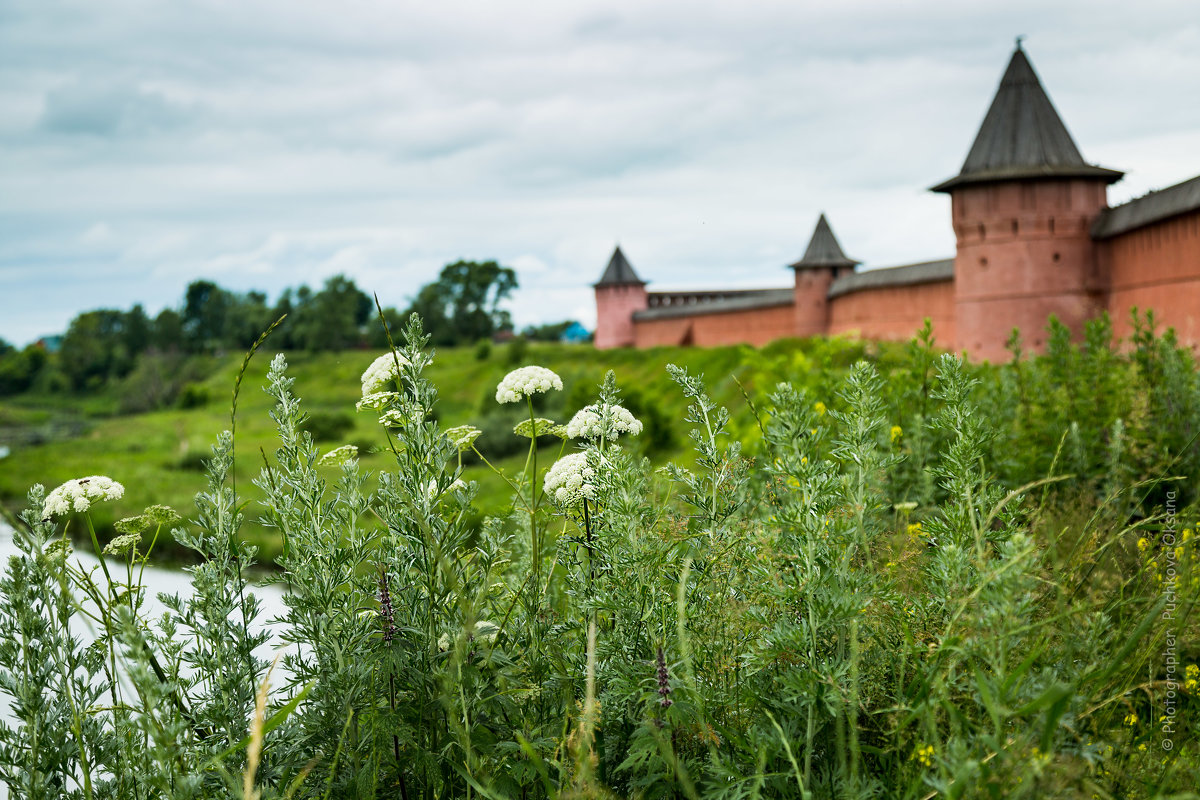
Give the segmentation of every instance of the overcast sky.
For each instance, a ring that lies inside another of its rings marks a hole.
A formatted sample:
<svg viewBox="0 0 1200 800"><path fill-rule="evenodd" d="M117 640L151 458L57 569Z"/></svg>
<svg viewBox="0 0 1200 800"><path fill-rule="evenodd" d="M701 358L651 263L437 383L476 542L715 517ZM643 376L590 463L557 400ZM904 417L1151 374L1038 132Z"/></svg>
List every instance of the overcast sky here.
<svg viewBox="0 0 1200 800"><path fill-rule="evenodd" d="M176 306L188 282L203 277L233 289L269 292L343 273L398 307L451 260L494 258L517 269L521 286L510 307L518 324L574 317L594 323L591 288L617 241L651 288L789 285L786 264L801 256L819 212L825 211L845 250L869 268L953 255L948 199L926 188L958 172L1018 36L1087 160L1129 172L1109 193L1112 204L1200 174L1200 8L1194 0L953 1L847 0L812 2L609 0L446 2L270 0L0 0L0 337L19 344L62 329L77 312L96 307Z"/></svg>

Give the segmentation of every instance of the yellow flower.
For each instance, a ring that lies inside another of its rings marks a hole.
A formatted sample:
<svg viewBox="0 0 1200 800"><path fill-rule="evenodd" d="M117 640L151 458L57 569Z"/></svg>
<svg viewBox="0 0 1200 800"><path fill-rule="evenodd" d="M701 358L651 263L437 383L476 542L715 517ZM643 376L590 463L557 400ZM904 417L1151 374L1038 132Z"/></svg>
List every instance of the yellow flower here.
<svg viewBox="0 0 1200 800"><path fill-rule="evenodd" d="M1137 542L1137 546L1140 551L1145 551L1149 545L1148 540L1144 537L1140 537Z"/></svg>
<svg viewBox="0 0 1200 800"><path fill-rule="evenodd" d="M921 745L910 755L910 760L915 760L927 767L932 766L932 759L935 753L933 745Z"/></svg>
<svg viewBox="0 0 1200 800"><path fill-rule="evenodd" d="M814 409L819 416L822 416L826 413L827 409L823 402L819 401L814 404Z"/></svg>
<svg viewBox="0 0 1200 800"><path fill-rule="evenodd" d="M1138 721L1138 717L1136 713L1130 712L1124 719L1124 723L1126 726L1133 727L1137 725Z"/></svg>
<svg viewBox="0 0 1200 800"><path fill-rule="evenodd" d="M907 532L908 536L915 539L921 537L923 534L922 524L918 522L907 525Z"/></svg>
<svg viewBox="0 0 1200 800"><path fill-rule="evenodd" d="M890 432L890 439L892 443L895 443L903 434L902 428L897 425L891 427Z"/></svg>

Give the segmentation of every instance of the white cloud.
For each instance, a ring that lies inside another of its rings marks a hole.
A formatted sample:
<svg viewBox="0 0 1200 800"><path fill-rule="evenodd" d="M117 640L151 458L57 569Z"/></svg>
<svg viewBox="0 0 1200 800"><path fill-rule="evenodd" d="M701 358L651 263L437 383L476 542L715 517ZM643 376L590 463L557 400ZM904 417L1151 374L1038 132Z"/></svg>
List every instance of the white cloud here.
<svg viewBox="0 0 1200 800"><path fill-rule="evenodd" d="M958 3L863 0L841 3L641 0L437 4L373 0L335 6L315 0L44 1L10 9L0 38L0 336L21 342L55 329L85 307L175 304L189 280L207 276L238 290L315 284L340 271L399 306L448 261L495 258L517 269L523 283L511 306L521 325L569 314L590 318L590 288L619 240L642 276L658 285L785 285L820 210L826 211L846 250L872 267L947 255L954 249L946 199L924 190L960 167L1018 32L1086 157L1131 173L1111 194L1115 201L1200 174L1200 106L1184 102L1200 69L1200 28L1187 1ZM62 284L52 309L34 302Z"/></svg>

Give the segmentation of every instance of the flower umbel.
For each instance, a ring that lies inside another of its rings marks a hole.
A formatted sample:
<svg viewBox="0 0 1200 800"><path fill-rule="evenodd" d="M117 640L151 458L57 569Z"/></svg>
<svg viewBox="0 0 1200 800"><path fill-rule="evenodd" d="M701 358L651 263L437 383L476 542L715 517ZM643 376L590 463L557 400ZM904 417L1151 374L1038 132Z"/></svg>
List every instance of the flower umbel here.
<svg viewBox="0 0 1200 800"><path fill-rule="evenodd" d="M576 505L585 499L594 499L595 489L591 482L595 476L595 469L588 465L587 454L582 452L567 455L555 462L547 472L544 479L544 490L559 507L568 507Z"/></svg>
<svg viewBox="0 0 1200 800"><path fill-rule="evenodd" d="M474 441L481 435L482 431L470 425L463 425L447 429L444 432L446 436L455 447L461 452L468 450L472 447Z"/></svg>
<svg viewBox="0 0 1200 800"><path fill-rule="evenodd" d="M320 457L318 464L324 466L339 466L347 461L351 461L358 455L358 449L356 445L348 444L336 448L332 450Z"/></svg>
<svg viewBox="0 0 1200 800"><path fill-rule="evenodd" d="M552 390L562 391L563 385L561 379L557 374L546 368L538 366L525 366L512 371L505 376L497 386L496 399L499 404L515 402L536 393L543 393Z"/></svg>
<svg viewBox="0 0 1200 800"><path fill-rule="evenodd" d="M592 404L584 407L574 415L566 427L567 436L574 439L584 438L591 439L603 437L614 440L622 433L637 435L642 431L643 425L628 410L619 405Z"/></svg>
<svg viewBox="0 0 1200 800"><path fill-rule="evenodd" d="M409 362L403 357L396 353L388 352L375 359L362 375L361 381L362 395L364 400L374 394L379 393L400 377L396 364L405 365Z"/></svg>
<svg viewBox="0 0 1200 800"><path fill-rule="evenodd" d="M103 500L118 500L124 495L124 487L106 476L91 476L69 481L56 488L46 497L43 509L43 518L50 518L76 512L86 512L93 502Z"/></svg>

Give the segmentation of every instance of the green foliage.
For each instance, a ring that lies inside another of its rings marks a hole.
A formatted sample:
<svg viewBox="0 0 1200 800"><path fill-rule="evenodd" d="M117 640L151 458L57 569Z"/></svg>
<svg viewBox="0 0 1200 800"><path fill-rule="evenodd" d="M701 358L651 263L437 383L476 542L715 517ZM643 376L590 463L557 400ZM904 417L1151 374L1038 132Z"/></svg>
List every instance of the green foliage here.
<svg viewBox="0 0 1200 800"><path fill-rule="evenodd" d="M5 344L7 349L0 356L0 396L16 394L28 390L34 383L43 369L47 359L46 354L42 349L34 345L30 345L19 351Z"/></svg>
<svg viewBox="0 0 1200 800"><path fill-rule="evenodd" d="M349 413L341 412L318 411L308 415L299 423L299 428L310 435L315 442L340 442L346 433L354 428L355 420Z"/></svg>
<svg viewBox="0 0 1200 800"><path fill-rule="evenodd" d="M469 343L504 330L511 330L511 320L508 312L499 308L499 304L511 295L518 285L516 274L511 268L501 266L496 262L458 261L443 268L437 280L422 287L403 316L415 313L421 316L434 345L449 345Z"/></svg>
<svg viewBox="0 0 1200 800"><path fill-rule="evenodd" d="M83 313L73 319L63 339L60 354L60 364L75 389L94 388L110 378L120 378L131 372L139 351L130 349L130 343L137 340L130 337L126 313L114 310L97 310Z"/></svg>
<svg viewBox="0 0 1200 800"><path fill-rule="evenodd" d="M573 469L582 482L560 493L547 477L545 452L510 431L525 457L494 466L505 493L487 499L434 413L441 399L475 411L479 388L430 381L434 362L418 319L399 336L403 363L381 452L324 467L286 359L276 356L265 376L275 445L250 453L258 502L236 493L233 436L218 435L192 521L175 526L150 509L122 525L112 575L89 575L68 552L72 524L98 547L92 516L43 520L44 491L35 487L0 589L0 692L12 698L14 723L0 722L0 775L14 795L580 798L1187 797L1200 764L1198 508L1184 494L1195 482L1187 435L1200 392L1188 359L1169 339L1142 331L1129 354L1110 346L1102 321L1079 347L1054 332L1049 355L1001 367L974 367L934 350L928 330L905 351L864 352L859 344L813 343L723 354L739 380L707 382L682 365L636 388L687 427L691 450L659 469L647 458L603 419L590 439L566 442L553 474ZM266 636L247 574L257 553L242 540L248 514L277 534L285 609L275 630L285 656L255 705L270 668L255 652ZM136 573L164 525L195 557L192 596L169 598L167 614L150 620ZM579 404L636 406L611 372L599 381L580 373L563 384L593 386L512 404L524 420L568 418ZM440 367L499 374L466 351L436 359ZM84 637L69 626L85 610L95 619ZM1057 380L1069 381L1075 396L1053 395Z"/></svg>

